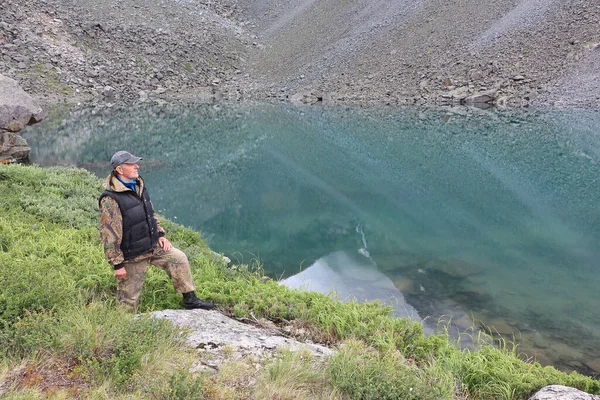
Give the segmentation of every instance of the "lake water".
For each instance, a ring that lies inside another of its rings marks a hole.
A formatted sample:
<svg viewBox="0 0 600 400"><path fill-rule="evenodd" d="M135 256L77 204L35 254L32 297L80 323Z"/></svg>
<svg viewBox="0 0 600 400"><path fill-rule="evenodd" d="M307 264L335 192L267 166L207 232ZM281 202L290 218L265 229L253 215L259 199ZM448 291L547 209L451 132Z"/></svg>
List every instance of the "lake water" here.
<svg viewBox="0 0 600 400"><path fill-rule="evenodd" d="M423 319L428 330L451 318L453 331L473 326L487 326L517 342L522 353L564 370L575 370L594 375L600 372L600 163L600 112L587 111L494 111L462 108L434 109L372 109L297 107L285 104L144 108L83 112L66 118L59 113L22 134L32 146L32 162L42 165L77 165L104 177L109 173L108 160L116 150L125 149L144 157L140 167L156 208L166 216L201 231L212 248L246 264L258 258L270 276L293 286L328 292L335 288L341 298L378 299L393 305L398 314Z"/></svg>

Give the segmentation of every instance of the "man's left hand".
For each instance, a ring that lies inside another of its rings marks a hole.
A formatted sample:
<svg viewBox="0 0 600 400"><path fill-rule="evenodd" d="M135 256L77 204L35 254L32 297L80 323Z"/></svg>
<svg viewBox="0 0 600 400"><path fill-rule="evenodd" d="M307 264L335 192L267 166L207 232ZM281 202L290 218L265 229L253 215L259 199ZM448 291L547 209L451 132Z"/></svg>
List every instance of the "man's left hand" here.
<svg viewBox="0 0 600 400"><path fill-rule="evenodd" d="M172 249L173 247L172 245L167 238L163 236L158 238L158 244L164 251L168 251Z"/></svg>

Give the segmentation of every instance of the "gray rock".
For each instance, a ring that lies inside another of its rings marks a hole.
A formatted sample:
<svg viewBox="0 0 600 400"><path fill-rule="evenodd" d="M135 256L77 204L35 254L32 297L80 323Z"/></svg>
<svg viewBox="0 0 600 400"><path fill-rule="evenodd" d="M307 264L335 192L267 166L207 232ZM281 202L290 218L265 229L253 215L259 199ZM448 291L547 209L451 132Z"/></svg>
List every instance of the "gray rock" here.
<svg viewBox="0 0 600 400"><path fill-rule="evenodd" d="M292 103L299 104L303 103L308 104L313 104L318 102L322 100L322 98L308 92L299 92L290 96L289 99Z"/></svg>
<svg viewBox="0 0 600 400"><path fill-rule="evenodd" d="M490 90L488 91L482 92L469 96L463 101L467 104L475 104L490 103L494 101L496 97L496 90Z"/></svg>
<svg viewBox="0 0 600 400"><path fill-rule="evenodd" d="M4 130L14 132L21 130L25 125L32 124L41 121L44 117L44 113L41 107L36 103L34 99L30 96L13 80L0 74L0 130Z"/></svg>
<svg viewBox="0 0 600 400"><path fill-rule="evenodd" d="M0 163L5 162L10 162L28 159L31 150L26 141L21 137L13 133L4 131L5 132L0 132Z"/></svg>
<svg viewBox="0 0 600 400"><path fill-rule="evenodd" d="M115 89L112 87L110 86L106 86L102 89L101 93L104 98L109 99L110 99L114 98L115 94Z"/></svg>
<svg viewBox="0 0 600 400"><path fill-rule="evenodd" d="M304 93L295 93L289 97L289 100L293 103L302 103L304 98Z"/></svg>
<svg viewBox="0 0 600 400"><path fill-rule="evenodd" d="M454 102L463 102L469 95L467 86L463 86L458 88L457 88L446 93L441 96L445 99L446 99L450 100Z"/></svg>
<svg viewBox="0 0 600 400"><path fill-rule="evenodd" d="M85 75L90 78L94 78L99 76L99 74L97 70L93 69L88 69L87 71L86 69Z"/></svg>
<svg viewBox="0 0 600 400"><path fill-rule="evenodd" d="M470 78L473 80L479 80L483 78L483 74L480 70L476 70L471 73Z"/></svg>
<svg viewBox="0 0 600 400"><path fill-rule="evenodd" d="M573 388L560 385L550 385L543 388L531 397L529 400L600 400L600 396L595 396Z"/></svg>
<svg viewBox="0 0 600 400"><path fill-rule="evenodd" d="M153 312L149 315L158 318L167 319L177 326L184 328L188 333L186 337L186 343L196 348L229 346L235 349L254 350L275 349L306 350L316 355L331 355L332 350L324 346L308 343L304 343L283 336L273 328L260 328L252 325L244 324L215 311L195 310L164 310Z"/></svg>
<svg viewBox="0 0 600 400"><path fill-rule="evenodd" d="M159 95L164 93L168 90L165 88L160 86L151 92L154 94Z"/></svg>

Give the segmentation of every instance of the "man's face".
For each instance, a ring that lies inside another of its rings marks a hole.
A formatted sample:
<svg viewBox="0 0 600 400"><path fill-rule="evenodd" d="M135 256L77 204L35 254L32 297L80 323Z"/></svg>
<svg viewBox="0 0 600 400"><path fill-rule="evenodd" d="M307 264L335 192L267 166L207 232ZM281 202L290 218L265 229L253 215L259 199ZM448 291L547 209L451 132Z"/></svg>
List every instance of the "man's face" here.
<svg viewBox="0 0 600 400"><path fill-rule="evenodd" d="M138 175L139 165L136 163L132 164L122 164L116 167L116 171L121 178L126 181L131 181L138 178L139 174Z"/></svg>

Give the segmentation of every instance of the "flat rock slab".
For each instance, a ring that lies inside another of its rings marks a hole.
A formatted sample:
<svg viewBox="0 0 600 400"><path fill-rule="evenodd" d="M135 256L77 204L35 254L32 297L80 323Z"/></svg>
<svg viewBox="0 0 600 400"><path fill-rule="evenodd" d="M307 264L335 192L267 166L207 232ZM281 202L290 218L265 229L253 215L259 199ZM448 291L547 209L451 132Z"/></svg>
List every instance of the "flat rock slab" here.
<svg viewBox="0 0 600 400"><path fill-rule="evenodd" d="M293 351L306 350L316 355L330 355L333 351L325 346L309 343L303 343L293 339L284 337L269 329L265 329L242 323L215 311L195 310L163 310L150 313L153 317L170 320L175 325L186 329L190 332L186 339L186 343L196 348L213 348L229 346L235 349L254 351L288 349Z"/></svg>

